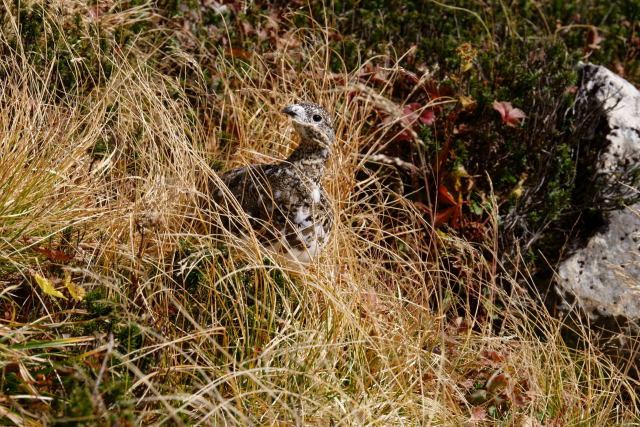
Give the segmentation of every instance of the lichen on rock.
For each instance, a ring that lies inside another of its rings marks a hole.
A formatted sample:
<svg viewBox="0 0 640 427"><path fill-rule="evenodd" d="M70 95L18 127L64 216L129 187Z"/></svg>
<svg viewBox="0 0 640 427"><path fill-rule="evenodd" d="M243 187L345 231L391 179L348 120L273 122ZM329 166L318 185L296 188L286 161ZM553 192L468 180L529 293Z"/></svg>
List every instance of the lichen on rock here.
<svg viewBox="0 0 640 427"><path fill-rule="evenodd" d="M589 238L584 246L575 250L558 265L557 290L565 297L564 308L568 308L567 300L576 299L580 307L592 316L623 316L630 319L640 319L640 202L604 213L603 226ZM637 171L640 166L640 93L632 84L603 67L581 63L577 67L583 78L577 96L577 114L595 114L591 138L602 138L602 149L596 162L594 181L597 185L593 199L604 202L637 198Z"/></svg>

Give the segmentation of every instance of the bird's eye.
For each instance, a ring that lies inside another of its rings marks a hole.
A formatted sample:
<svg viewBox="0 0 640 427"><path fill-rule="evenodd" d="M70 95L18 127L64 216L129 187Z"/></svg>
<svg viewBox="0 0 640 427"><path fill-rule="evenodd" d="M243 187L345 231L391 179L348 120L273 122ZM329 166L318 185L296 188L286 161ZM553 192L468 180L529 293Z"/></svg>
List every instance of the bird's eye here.
<svg viewBox="0 0 640 427"><path fill-rule="evenodd" d="M312 117L315 122L319 122L323 119L322 118L320 115L316 114L314 115L312 116L314 117Z"/></svg>

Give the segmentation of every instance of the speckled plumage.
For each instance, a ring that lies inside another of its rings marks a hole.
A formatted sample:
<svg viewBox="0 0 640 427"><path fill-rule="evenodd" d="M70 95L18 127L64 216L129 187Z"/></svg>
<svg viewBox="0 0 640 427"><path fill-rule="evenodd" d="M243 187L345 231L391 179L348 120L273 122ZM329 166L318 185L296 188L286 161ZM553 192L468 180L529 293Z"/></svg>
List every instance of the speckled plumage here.
<svg viewBox="0 0 640 427"><path fill-rule="evenodd" d="M292 117L294 126L300 137L300 144L286 160L276 164L252 165L235 169L222 174L221 178L249 218L250 225L260 240L266 245L298 261L307 262L317 256L322 248L328 241L333 222L333 214L328 196L323 188L322 181L326 163L335 140L332 118L324 108L316 104L308 102L302 102L286 108L283 112ZM234 203L229 203L222 188L214 189L213 199L219 205L227 204L232 213ZM242 233L242 226L237 225L238 221L229 221L237 224L231 231Z"/></svg>

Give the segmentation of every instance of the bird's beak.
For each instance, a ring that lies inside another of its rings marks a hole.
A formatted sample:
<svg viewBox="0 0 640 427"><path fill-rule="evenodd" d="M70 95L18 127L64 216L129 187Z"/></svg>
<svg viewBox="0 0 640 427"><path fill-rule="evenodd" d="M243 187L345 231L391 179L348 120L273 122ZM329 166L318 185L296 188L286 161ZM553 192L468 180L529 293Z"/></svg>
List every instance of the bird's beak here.
<svg viewBox="0 0 640 427"><path fill-rule="evenodd" d="M281 111L285 114L289 115L293 117L296 116L296 112L294 108L296 106L294 105L286 107L284 110Z"/></svg>
<svg viewBox="0 0 640 427"><path fill-rule="evenodd" d="M306 118L306 114L305 110L301 105L297 104L293 104L284 109L283 112L284 113L290 116L295 119L304 121Z"/></svg>

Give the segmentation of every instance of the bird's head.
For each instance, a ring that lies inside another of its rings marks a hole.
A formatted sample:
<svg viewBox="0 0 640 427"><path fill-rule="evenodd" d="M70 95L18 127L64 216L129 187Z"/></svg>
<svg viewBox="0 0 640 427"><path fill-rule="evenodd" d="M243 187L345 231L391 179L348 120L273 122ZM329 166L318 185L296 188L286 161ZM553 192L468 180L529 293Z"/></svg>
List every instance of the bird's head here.
<svg viewBox="0 0 640 427"><path fill-rule="evenodd" d="M333 119L329 114L326 109L319 105L309 102L302 102L286 107L282 112L292 117L295 129L300 135L302 140L314 140L321 143L329 148L332 146L335 140L335 135Z"/></svg>

